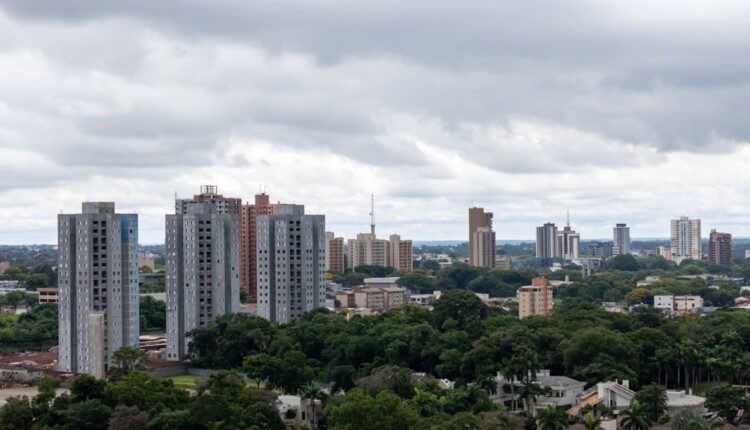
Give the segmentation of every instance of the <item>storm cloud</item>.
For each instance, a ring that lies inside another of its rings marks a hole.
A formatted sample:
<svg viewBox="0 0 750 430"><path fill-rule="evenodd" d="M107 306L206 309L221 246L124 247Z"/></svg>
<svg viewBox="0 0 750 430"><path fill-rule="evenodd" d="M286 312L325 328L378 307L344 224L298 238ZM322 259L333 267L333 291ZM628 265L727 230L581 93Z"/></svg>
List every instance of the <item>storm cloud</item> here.
<svg viewBox="0 0 750 430"><path fill-rule="evenodd" d="M276 200L307 204L309 213L326 213L329 228L347 237L367 228L370 192L377 194L378 231L419 239L465 239L466 208L473 202L495 212L499 239L533 238L533 225L550 220L562 222L567 208L585 238L608 237L615 222L629 222L634 236L667 236L669 219L684 214L703 218L705 226L748 236L750 124L743 115L750 100L750 29L744 22L750 7L741 1L699 5L682 2L500 1L341 2L121 1L0 1L0 157L6 166L0 178L0 243L55 242L55 213L76 211L83 200L115 200L119 209L140 212L143 243L163 241L163 214L171 211L174 195L192 195L202 183L216 183L224 193L248 199L263 188Z"/></svg>

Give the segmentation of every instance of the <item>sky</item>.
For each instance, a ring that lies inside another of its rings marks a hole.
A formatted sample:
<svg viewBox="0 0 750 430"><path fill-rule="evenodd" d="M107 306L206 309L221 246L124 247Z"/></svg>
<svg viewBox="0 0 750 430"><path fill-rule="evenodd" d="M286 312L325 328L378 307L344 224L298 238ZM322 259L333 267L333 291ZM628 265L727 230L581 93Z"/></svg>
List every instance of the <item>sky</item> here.
<svg viewBox="0 0 750 430"><path fill-rule="evenodd" d="M418 1L202 1L0 0L0 244L56 243L56 214L79 212L82 201L115 201L119 212L138 212L142 244L164 241L164 215L174 211L174 198L195 195L202 184L217 185L222 194L247 200L263 189L277 202L305 204L307 214L326 214L327 228L346 238L369 230L370 195L374 194L378 235L398 234L416 240L468 240L468 208L474 204L492 212L498 239L534 239L535 226L552 221L562 226L570 209L571 225L585 239L611 237L614 223L627 222L633 237L668 237L670 219L684 215L703 219L703 237L712 229L750 237L750 123L746 115L750 99L750 3L743 1L690 2L680 1Z"/></svg>

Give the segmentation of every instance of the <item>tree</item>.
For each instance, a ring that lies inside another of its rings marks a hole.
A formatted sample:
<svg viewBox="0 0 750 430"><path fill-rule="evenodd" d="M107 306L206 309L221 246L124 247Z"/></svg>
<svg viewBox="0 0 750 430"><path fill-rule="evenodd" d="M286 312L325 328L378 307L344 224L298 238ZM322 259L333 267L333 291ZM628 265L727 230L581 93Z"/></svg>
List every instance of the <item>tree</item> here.
<svg viewBox="0 0 750 430"><path fill-rule="evenodd" d="M539 430L563 430L567 428L568 424L568 417L565 411L559 410L551 405L539 410L537 417Z"/></svg>
<svg viewBox="0 0 750 430"><path fill-rule="evenodd" d="M243 359L243 371L249 378L255 380L259 389L261 382L270 380L269 379L280 372L281 365L281 361L277 358L264 353L259 353L247 356Z"/></svg>
<svg viewBox="0 0 750 430"><path fill-rule="evenodd" d="M721 385L712 389L707 393L705 405L708 410L718 413L723 419L730 423L734 424L737 418L737 411L745 408L746 400L745 394L743 388L737 388L726 385Z"/></svg>
<svg viewBox="0 0 750 430"><path fill-rule="evenodd" d="M320 399L321 400L324 398L325 394L319 387L313 384L310 384L303 388L302 393L302 397L305 398L310 399L312 406L312 416L313 414L312 426L313 430L317 430L317 419L318 413L316 404L316 400Z"/></svg>
<svg viewBox="0 0 750 430"><path fill-rule="evenodd" d="M634 272L640 270L638 262L634 256L630 254L622 254L609 259L605 264L605 269L611 270L630 271Z"/></svg>
<svg viewBox="0 0 750 430"><path fill-rule="evenodd" d="M14 396L8 398L5 403L0 409L0 430L27 430L31 429L34 419L30 402L27 396Z"/></svg>
<svg viewBox="0 0 750 430"><path fill-rule="evenodd" d="M120 405L115 408L109 420L109 426L108 430L144 430L149 421L149 413L140 410L136 405L131 407Z"/></svg>
<svg viewBox="0 0 750 430"><path fill-rule="evenodd" d="M590 411L585 414L583 418L582 423L587 430L597 430L602 422L601 418L595 416Z"/></svg>
<svg viewBox="0 0 750 430"><path fill-rule="evenodd" d="M652 297L652 293L648 289L641 287L634 289L625 295L625 301L629 304L633 305L634 304L643 304L647 303L649 298Z"/></svg>
<svg viewBox="0 0 750 430"><path fill-rule="evenodd" d="M442 328L446 321L450 319L455 321L458 329L463 329L472 323L480 320L487 315L487 307L474 293L464 290L452 290L443 293L441 297L434 303L433 310L433 318L438 329Z"/></svg>
<svg viewBox="0 0 750 430"><path fill-rule="evenodd" d="M278 372L271 376L269 381L274 387L278 387L284 392L290 394L299 394L303 388L311 382L313 374L312 369L306 364L306 356L301 351L292 351L285 354L279 362Z"/></svg>
<svg viewBox="0 0 750 430"><path fill-rule="evenodd" d="M652 422L657 422L659 418L667 408L666 404L667 400L666 390L663 386L656 384L652 384L642 387L636 394L635 398L640 404L642 409Z"/></svg>
<svg viewBox="0 0 750 430"><path fill-rule="evenodd" d="M287 429L276 408L266 403L257 402L247 407L240 416L244 426L243 428L254 429L281 430Z"/></svg>
<svg viewBox="0 0 750 430"><path fill-rule="evenodd" d="M114 352L113 357L114 365L124 373L128 373L134 370L139 370L144 368L143 364L147 361L148 357L146 353L139 348L132 346L120 348Z"/></svg>
<svg viewBox="0 0 750 430"><path fill-rule="evenodd" d="M382 391L374 397L359 388L354 388L345 395L340 403L331 406L329 412L329 425L331 430L409 430L414 428L419 421L419 416L396 395L388 391ZM370 417L370 419L363 419L363 417Z"/></svg>
<svg viewBox="0 0 750 430"><path fill-rule="evenodd" d="M107 384L105 381L96 378L90 375L78 375L73 381L71 385L71 397L74 402L80 402L97 399L101 399Z"/></svg>
<svg viewBox="0 0 750 430"><path fill-rule="evenodd" d="M623 430L649 430L650 426L650 421L646 412L641 406L638 401L634 399L631 403L630 407L622 412L622 417L621 426Z"/></svg>
<svg viewBox="0 0 750 430"><path fill-rule="evenodd" d="M425 272L421 270L415 270L405 274L398 279L397 284L401 287L406 288L415 293L430 293L434 290L435 286L434 278L430 276Z"/></svg>
<svg viewBox="0 0 750 430"><path fill-rule="evenodd" d="M103 430L107 430L110 417L112 413L112 409L104 404L98 399L92 399L72 404L63 414L64 420L70 429Z"/></svg>

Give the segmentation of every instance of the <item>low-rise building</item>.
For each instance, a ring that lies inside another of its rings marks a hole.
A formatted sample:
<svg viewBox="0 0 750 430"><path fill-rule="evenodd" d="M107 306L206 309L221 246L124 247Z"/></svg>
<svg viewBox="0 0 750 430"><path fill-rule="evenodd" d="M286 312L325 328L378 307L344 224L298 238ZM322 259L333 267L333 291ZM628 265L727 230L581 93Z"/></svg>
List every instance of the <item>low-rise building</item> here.
<svg viewBox="0 0 750 430"><path fill-rule="evenodd" d="M384 287L380 289L383 293L384 309L397 309L407 302L406 301L405 290L401 288L397 287Z"/></svg>
<svg viewBox="0 0 750 430"><path fill-rule="evenodd" d="M354 290L356 308L380 309L384 309L384 295L382 290L378 288L359 288Z"/></svg>
<svg viewBox="0 0 750 430"><path fill-rule="evenodd" d="M29 383L41 378L44 374L43 369L22 364L2 364L0 367L0 382L8 382Z"/></svg>
<svg viewBox="0 0 750 430"><path fill-rule="evenodd" d="M38 298L38 304L49 303L59 303L58 288L50 287L45 288L37 288Z"/></svg>
<svg viewBox="0 0 750 430"><path fill-rule="evenodd" d="M671 295L656 295L654 298L654 307L663 311L668 314L677 313L682 313L691 312L703 308L703 300L700 296L692 295L677 296Z"/></svg>
<svg viewBox="0 0 750 430"><path fill-rule="evenodd" d="M635 397L636 393L630 389L628 379L621 381L613 381L601 382L582 393L579 397L576 405L567 411L568 413L575 416L580 414L581 410L586 407L601 405L611 409L617 413L629 408L632 401Z"/></svg>
<svg viewBox="0 0 750 430"><path fill-rule="evenodd" d="M430 306L434 303L435 297L433 294L413 294L409 296L409 303L414 305L423 306Z"/></svg>
<svg viewBox="0 0 750 430"><path fill-rule="evenodd" d="M666 404L670 415L675 417L681 410L688 409L693 409L700 413L705 413L706 411L705 404L706 398L693 395L692 392L686 393L684 390L680 391L673 391L669 390L666 392L667 396L667 400Z"/></svg>
<svg viewBox="0 0 750 430"><path fill-rule="evenodd" d="M340 304L340 307L345 308L356 308L355 293L351 291L338 291L335 296L335 300L338 300Z"/></svg>
<svg viewBox="0 0 750 430"><path fill-rule="evenodd" d="M536 384L543 388L548 388L550 394L541 395L537 397L536 401L529 405L533 414L540 408L544 408L548 406L560 407L563 406L572 406L576 404L585 387L585 382L575 380L565 376L555 376L551 375L549 370L544 369L537 372L535 380L532 383ZM493 400L500 403L507 403L512 401L515 394L516 400L520 399L519 393L524 384L515 377L512 382L499 372L495 380L497 387L496 393L493 397ZM510 388L511 382L515 386L512 394Z"/></svg>

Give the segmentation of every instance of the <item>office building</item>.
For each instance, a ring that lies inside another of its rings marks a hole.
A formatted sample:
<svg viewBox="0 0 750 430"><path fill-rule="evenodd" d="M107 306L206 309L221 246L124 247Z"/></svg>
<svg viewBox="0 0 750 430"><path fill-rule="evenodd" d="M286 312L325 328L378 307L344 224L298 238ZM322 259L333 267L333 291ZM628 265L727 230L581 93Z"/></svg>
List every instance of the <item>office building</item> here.
<svg viewBox="0 0 750 430"><path fill-rule="evenodd" d="M239 306L239 231L241 203L240 198L229 198L219 194L216 186L201 186L201 193L190 199L176 199L176 214L166 216L166 253L167 343L167 359L173 361L182 360L186 355L189 341L187 334L193 329L205 326L221 315L238 312Z"/></svg>
<svg viewBox="0 0 750 430"><path fill-rule="evenodd" d="M519 318L524 318L530 316L548 316L553 306L553 291L548 280L544 278L533 278L531 286L523 286L517 290L517 294L519 313Z"/></svg>
<svg viewBox="0 0 750 430"><path fill-rule="evenodd" d="M334 232L326 232L326 242L325 265L325 272L342 273L345 271L344 251L344 239L341 237L335 237Z"/></svg>
<svg viewBox="0 0 750 430"><path fill-rule="evenodd" d="M401 270L412 271L412 240L402 240L399 234L393 234L389 236L388 245L388 258L387 265L397 270Z"/></svg>
<svg viewBox="0 0 750 430"><path fill-rule="evenodd" d="M544 225L536 228L536 258L551 259L560 258L558 240L559 236L557 226L553 223L545 223Z"/></svg>
<svg viewBox="0 0 750 430"><path fill-rule="evenodd" d="M249 297L256 297L257 289L257 220L258 216L275 214L276 205L270 203L270 197L264 193L260 193L255 195L253 204L246 204L241 207L240 224L240 288L248 293Z"/></svg>
<svg viewBox="0 0 750 430"><path fill-rule="evenodd" d="M493 213L489 212L485 212L483 208L473 207L469 209L469 264L473 266L494 267L496 248L496 235L493 229Z"/></svg>
<svg viewBox="0 0 750 430"><path fill-rule="evenodd" d="M686 216L682 216L679 220L671 220L671 259L679 262L685 259L691 259L698 260L702 258L701 229L701 219L690 219Z"/></svg>
<svg viewBox="0 0 750 430"><path fill-rule="evenodd" d="M630 229L626 224L622 223L618 223L613 229L613 240L612 255L616 256L619 255L625 255L631 253L631 248Z"/></svg>
<svg viewBox="0 0 750 430"><path fill-rule="evenodd" d="M325 254L326 250L325 215L305 215L304 205L292 205L282 204L277 206L276 214L258 217L258 298L257 302L258 316L279 323L286 323L308 311L325 306L326 295L325 286Z"/></svg>
<svg viewBox="0 0 750 430"><path fill-rule="evenodd" d="M512 260L512 256L507 254L497 254L495 258L495 262L494 266L496 269L507 270L512 270L513 266Z"/></svg>
<svg viewBox="0 0 750 430"><path fill-rule="evenodd" d="M671 260L672 258L671 248L670 247L659 245L656 249L656 255L660 256L666 259L667 260Z"/></svg>
<svg viewBox="0 0 750 430"><path fill-rule="evenodd" d="M589 254L595 257L606 259L612 256L613 252L613 242L607 242L593 241L589 243Z"/></svg>
<svg viewBox="0 0 750 430"><path fill-rule="evenodd" d="M732 266L732 234L716 232L713 228L710 233L709 242L709 260L713 263L721 266L730 267Z"/></svg>
<svg viewBox="0 0 750 430"><path fill-rule="evenodd" d="M571 260L579 258L580 239L580 235L570 228L569 213L566 225L561 231L558 231L557 238L557 249L556 256L557 256L566 260Z"/></svg>
<svg viewBox="0 0 750 430"><path fill-rule="evenodd" d="M112 357L115 351L125 346L137 346L139 333L138 256L138 215L115 213L115 204L110 202L87 202L82 205L82 214L58 214L58 242L59 258L58 267L59 333L58 370L73 373L85 373L102 377L112 364Z"/></svg>

